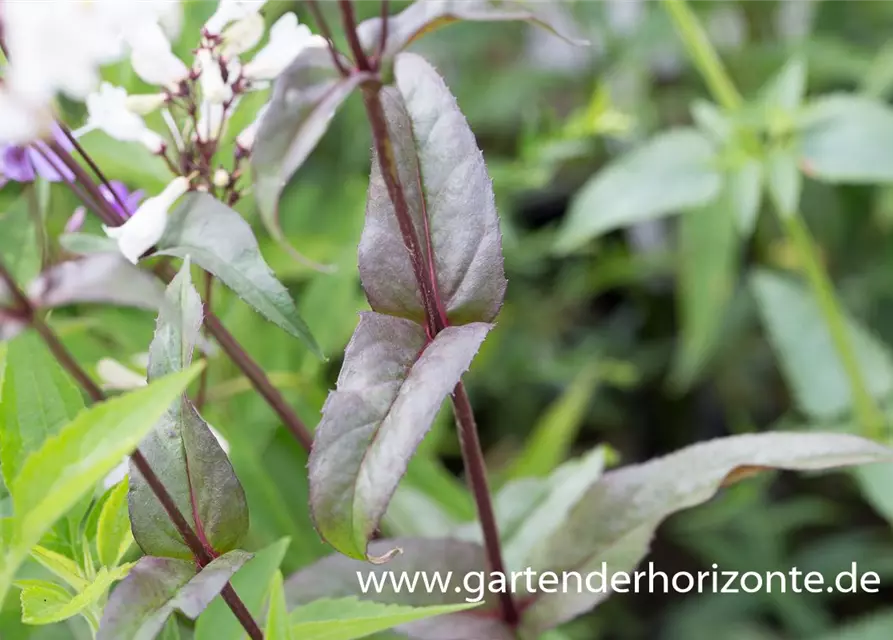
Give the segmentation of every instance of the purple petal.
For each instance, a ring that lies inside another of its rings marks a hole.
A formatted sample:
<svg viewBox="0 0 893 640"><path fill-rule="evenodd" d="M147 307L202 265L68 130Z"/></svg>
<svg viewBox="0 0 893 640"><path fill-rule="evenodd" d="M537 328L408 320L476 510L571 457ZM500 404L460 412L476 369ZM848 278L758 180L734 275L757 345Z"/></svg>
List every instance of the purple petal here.
<svg viewBox="0 0 893 640"><path fill-rule="evenodd" d="M52 126L52 136L54 141L63 149L70 152L74 150L74 145L58 124L54 122Z"/></svg>
<svg viewBox="0 0 893 640"><path fill-rule="evenodd" d="M30 182L34 180L34 169L30 161L28 150L25 148L12 145L7 145L0 152L0 170L7 179L18 182Z"/></svg>
<svg viewBox="0 0 893 640"><path fill-rule="evenodd" d="M104 197L118 213L128 217L133 214L144 194L143 190L138 190L132 193L128 189L124 184L119 181L110 181L111 191L104 185L100 185L100 189ZM121 202L127 210L122 210Z"/></svg>
<svg viewBox="0 0 893 640"><path fill-rule="evenodd" d="M36 142L32 147L28 148L28 154L31 164L38 175L44 179L51 182L68 181L74 181L74 174L66 167L58 156L52 152L46 144L42 142ZM52 162L48 161L45 155L52 159Z"/></svg>
<svg viewBox="0 0 893 640"><path fill-rule="evenodd" d="M64 228L65 232L70 233L76 232L80 230L85 220L86 210L84 207L78 207L74 212L67 222Z"/></svg>

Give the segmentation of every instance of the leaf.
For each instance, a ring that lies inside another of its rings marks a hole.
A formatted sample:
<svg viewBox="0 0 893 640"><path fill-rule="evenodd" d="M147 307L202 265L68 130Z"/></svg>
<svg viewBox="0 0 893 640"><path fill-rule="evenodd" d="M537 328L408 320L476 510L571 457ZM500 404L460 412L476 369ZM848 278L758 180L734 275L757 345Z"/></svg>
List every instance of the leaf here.
<svg viewBox="0 0 893 640"><path fill-rule="evenodd" d="M289 540L285 538L256 553L232 578L231 584L253 617L258 620L263 610L262 608L272 580L280 565L289 545ZM198 619L196 624L194 640L243 640L245 631L219 595L211 603Z"/></svg>
<svg viewBox="0 0 893 640"><path fill-rule="evenodd" d="M315 341L300 316L288 291L276 278L262 257L251 227L236 212L208 194L196 193L185 196L181 205L170 215L165 234L159 242L157 255L170 255L190 259L207 271L214 275L265 318L308 345L317 355L321 355Z"/></svg>
<svg viewBox="0 0 893 640"><path fill-rule="evenodd" d="M77 591L82 591L89 585L89 581L84 578L81 570L77 563L70 558L38 545L34 547L30 550L30 556L42 566L55 575L60 578Z"/></svg>
<svg viewBox="0 0 893 640"><path fill-rule="evenodd" d="M893 460L893 450L855 436L840 434L776 432L734 436L700 443L655 460L609 472L586 493L557 532L533 553L530 565L536 571L578 571L581 575L607 567L606 576L618 571L631 572L647 553L654 530L671 514L706 502L722 487L764 469L816 470ZM534 634L554 627L593 607L609 593L574 592L541 594L523 616L522 629Z"/></svg>
<svg viewBox="0 0 893 640"><path fill-rule="evenodd" d="M309 460L311 510L320 535L342 553L357 558L366 558L366 545L376 528L415 450L428 430L442 402L460 380L491 326L483 323L447 327L429 342L424 329L410 321L370 312L362 313L360 322L345 352L344 363L335 389L326 401Z"/></svg>
<svg viewBox="0 0 893 640"><path fill-rule="evenodd" d="M387 121L393 157L407 201L425 268L435 275L442 308L450 324L491 321L499 311L506 289L499 225L490 178L475 139L455 100L434 69L419 56L402 53L395 62L396 88L386 86L380 93ZM365 224L359 247L360 278L373 311L423 322L424 314L417 282L384 181L378 157L373 157Z"/></svg>
<svg viewBox="0 0 893 640"><path fill-rule="evenodd" d="M293 637L309 640L352 640L366 637L374 633L434 616L455 613L473 608L477 604L465 604L424 607L413 607L357 600L353 597L331 600L319 600L297 608L291 615L291 632Z"/></svg>
<svg viewBox="0 0 893 640"><path fill-rule="evenodd" d="M9 196L4 195L0 202L0 228L4 229L0 237L0 259L18 283L26 283L35 277L40 269L40 256L37 237L35 230L34 219L29 210L28 194L24 193L17 195L10 192Z"/></svg>
<svg viewBox="0 0 893 640"><path fill-rule="evenodd" d="M130 453L161 416L164 410L198 374L202 366L195 366L186 371L163 378L144 388L96 405L84 411L28 457L9 489L13 499L15 517L9 525L10 544L6 549L5 566L0 563L0 602L8 584L8 580L28 550L38 543L42 535L104 477L126 455Z"/></svg>
<svg viewBox="0 0 893 640"><path fill-rule="evenodd" d="M52 583L40 581L22 581L18 584L24 587L21 593L22 620L28 624L44 625L62 621L79 614L102 598L115 582L124 578L131 569L132 565L126 564L110 570L101 567L96 577L85 589L74 595L70 594L67 590Z"/></svg>
<svg viewBox="0 0 893 640"><path fill-rule="evenodd" d="M265 640L292 640L296 637L291 633L288 610L286 605L283 587L283 576L278 570L274 576L270 590L269 602L264 633Z"/></svg>
<svg viewBox="0 0 893 640"><path fill-rule="evenodd" d="M388 35L384 59L389 60L420 37L442 26L461 20L483 22L510 21L527 21L542 27L572 44L583 46L590 44L586 40L565 35L553 24L562 22L561 15L555 15L556 7L552 6L552 16L545 13L542 6L531 7L531 3L516 1L472 0L418 0L396 15L388 18ZM377 17L362 22L357 28L357 33L364 49L371 53L379 43L382 24L381 18Z"/></svg>
<svg viewBox="0 0 893 640"><path fill-rule="evenodd" d="M457 592L454 588L440 588L434 581L452 571L455 577L485 570L487 566L485 552L479 544L455 539L392 538L373 541L369 546L371 554L381 554L398 547L403 551L385 565L374 565L338 554L326 557L290 576L285 583L286 597L289 607L304 605L322 598L342 598L354 596L379 602L415 606L445 605L467 603L469 598L474 599L476 593L470 583ZM398 590L388 576L417 581L412 589L406 586ZM495 594L486 593L484 608L492 608L495 604ZM423 583L427 577L429 584Z"/></svg>
<svg viewBox="0 0 893 640"><path fill-rule="evenodd" d="M115 567L127 551L133 541L128 514L127 498L129 485L128 477L122 481L113 488L103 505L98 518L96 544L99 561L107 567Z"/></svg>
<svg viewBox="0 0 893 640"><path fill-rule="evenodd" d="M516 458L506 472L506 478L513 479L546 476L554 470L566 459L583 421L586 409L599 380L599 368L597 364L590 364L582 369L561 396L549 406L537 422L522 453Z"/></svg>
<svg viewBox="0 0 893 640"><path fill-rule="evenodd" d="M763 169L759 161L749 157L727 177L726 189L728 189L731 205L738 231L743 239L749 238L755 229L761 203L761 198L763 191Z"/></svg>
<svg viewBox="0 0 893 640"><path fill-rule="evenodd" d="M847 623L827 633L823 633L820 640L887 640L893 631L893 612L889 609L882 609L868 615L864 615L852 622Z"/></svg>
<svg viewBox="0 0 893 640"><path fill-rule="evenodd" d="M851 408L850 387L820 310L811 293L795 280L764 270L757 270L750 275L750 285L771 344L777 355L781 370L801 410L811 417L822 420L839 417ZM870 393L876 399L883 399L893 393L893 360L886 345L875 337L862 325L850 317L845 317L849 338Z"/></svg>
<svg viewBox="0 0 893 640"><path fill-rule="evenodd" d="M807 74L806 62L801 57L793 57L787 62L762 90L760 102L769 112L770 117L774 116L773 111L779 111L786 114L791 115L799 108L806 92Z"/></svg>
<svg viewBox="0 0 893 640"><path fill-rule="evenodd" d="M725 194L716 201L704 207L687 212L682 215L678 232L678 313L681 323L680 337L677 346L671 376L674 387L680 391L689 388L703 372L718 345L722 325L734 291L738 262L738 238L729 200L729 194Z"/></svg>
<svg viewBox="0 0 893 640"><path fill-rule="evenodd" d="M889 523L893 524L893 494L889 490L893 483L893 464L876 464L854 468L854 474L859 483L862 495L878 514L885 518Z"/></svg>
<svg viewBox="0 0 893 640"><path fill-rule="evenodd" d="M201 613L225 586L235 572L251 559L252 555L243 551L232 551L215 559L197 573L193 562L168 558L144 557L134 566L129 575L112 594L103 614L97 640L116 640L124 638L136 640L152 640L162 629L168 617L177 609L193 620Z"/></svg>
<svg viewBox="0 0 893 640"><path fill-rule="evenodd" d="M119 253L105 254L92 255L60 263L43 272L29 287L28 294L36 306L43 308L53 308L82 303L98 303L154 310L160 306L164 289L160 282L152 274L133 265Z"/></svg>
<svg viewBox="0 0 893 640"><path fill-rule="evenodd" d="M659 134L641 146L615 160L592 177L575 195L556 242L556 251L568 253L581 247L592 239L609 231L708 204L720 194L721 175L714 163L715 150L710 141L701 133L693 129L681 128Z"/></svg>
<svg viewBox="0 0 893 640"><path fill-rule="evenodd" d="M48 438L55 435L83 409L84 405L81 393L45 346L40 337L30 330L8 343L6 359L7 367L3 382L2 403L0 407L0 465L7 487L11 487L27 457L41 447Z"/></svg>
<svg viewBox="0 0 893 640"><path fill-rule="evenodd" d="M893 111L884 103L857 95L837 94L824 96L812 102L803 113L799 122L800 136L801 163L808 176L827 182L865 184L893 181Z"/></svg>
<svg viewBox="0 0 893 640"><path fill-rule="evenodd" d="M709 134L717 143L723 143L729 140L734 131L733 123L729 119L715 104L699 99L693 101L690 109L693 120L699 129L704 133Z"/></svg>
<svg viewBox="0 0 893 640"><path fill-rule="evenodd" d="M79 255L83 255L106 254L119 252L117 241L109 237L77 232L61 234L58 239L60 246L67 251Z"/></svg>
<svg viewBox="0 0 893 640"><path fill-rule="evenodd" d="M219 554L236 548L248 531L248 511L244 492L229 460L216 438L187 397L184 395L169 407L159 423L139 446L150 465L163 480L174 502L193 527L201 540ZM190 280L190 266L188 258L179 273L169 284L158 318L156 330L149 352L148 377L150 381L189 367L202 324L202 302ZM135 540L147 555L192 559L192 554L151 489L136 467L131 462L128 500L131 525Z"/></svg>
<svg viewBox="0 0 893 640"><path fill-rule="evenodd" d="M768 193L779 214L784 217L792 216L797 213L802 187L802 176L797 165L797 159L792 151L784 149L776 149L769 152L766 162L765 170Z"/></svg>
<svg viewBox="0 0 893 640"><path fill-rule="evenodd" d="M271 235L285 247L291 249L284 236L279 223L278 200L289 180L305 161L325 133L332 118L342 103L363 81L372 77L365 73L355 73L343 79L333 63L331 54L326 47L308 47L275 79L272 96L260 123L251 155L255 197L261 218Z"/></svg>
<svg viewBox="0 0 893 640"><path fill-rule="evenodd" d="M128 185L138 185L151 193L159 192L171 181L171 173L159 155L151 153L144 145L138 142L126 142L117 140L100 131L92 131L79 138L79 142L98 166L102 167L107 178L120 181Z"/></svg>

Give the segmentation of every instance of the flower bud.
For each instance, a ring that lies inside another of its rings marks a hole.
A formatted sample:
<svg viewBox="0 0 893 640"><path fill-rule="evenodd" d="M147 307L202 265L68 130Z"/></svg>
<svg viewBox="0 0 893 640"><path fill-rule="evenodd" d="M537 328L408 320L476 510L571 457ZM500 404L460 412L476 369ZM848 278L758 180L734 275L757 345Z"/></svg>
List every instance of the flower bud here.
<svg viewBox="0 0 893 640"><path fill-rule="evenodd" d="M189 68L171 51L171 45L160 26L156 23L148 23L132 33L129 39L132 48L131 59L131 64L134 70L141 79L150 84L170 88L175 87L189 75Z"/></svg>
<svg viewBox="0 0 893 640"><path fill-rule="evenodd" d="M230 183L231 177L228 171L221 169L216 170L213 176L213 185L219 188L223 188L227 187Z"/></svg>
<svg viewBox="0 0 893 640"><path fill-rule="evenodd" d="M220 35L226 26L235 21L241 20L253 13L255 14L262 8L266 0L220 0L217 8L214 13L206 22L203 29L208 35L213 36Z"/></svg>
<svg viewBox="0 0 893 640"><path fill-rule="evenodd" d="M214 57L211 51L207 49L201 49L196 56L200 73L199 77L203 100L216 104L222 104L232 97L232 89L224 82L218 59Z"/></svg>
<svg viewBox="0 0 893 640"><path fill-rule="evenodd" d="M196 132L199 141L206 142L218 139L222 133L225 110L223 104L215 103L208 101L203 101L200 106Z"/></svg>
<svg viewBox="0 0 893 640"><path fill-rule="evenodd" d="M237 56L255 47L262 38L265 26L263 17L258 13L252 13L229 26L222 34L223 42L221 53L226 57Z"/></svg>
<svg viewBox="0 0 893 640"><path fill-rule="evenodd" d="M151 113L165 104L168 96L164 93L157 93L155 94L139 94L127 96L125 104L128 110L139 115L145 115Z"/></svg>
<svg viewBox="0 0 893 640"><path fill-rule="evenodd" d="M117 241L121 253L132 263L136 264L141 256L160 240L166 228L168 211L175 201L189 189L189 180L184 177L177 177L169 183L165 189L158 195L143 202L130 219L118 227L103 227L106 234Z"/></svg>
<svg viewBox="0 0 893 640"><path fill-rule="evenodd" d="M241 132L237 136L235 141L238 148L246 153L251 151L253 147L258 129L265 113L268 108L269 104L266 104L259 109L253 122Z"/></svg>

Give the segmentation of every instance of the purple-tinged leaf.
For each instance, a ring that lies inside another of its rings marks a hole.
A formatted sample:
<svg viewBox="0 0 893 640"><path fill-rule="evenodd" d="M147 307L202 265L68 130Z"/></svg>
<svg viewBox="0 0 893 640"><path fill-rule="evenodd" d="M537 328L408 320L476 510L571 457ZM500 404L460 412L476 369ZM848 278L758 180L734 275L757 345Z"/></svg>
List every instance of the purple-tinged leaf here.
<svg viewBox="0 0 893 640"><path fill-rule="evenodd" d="M170 558L144 557L132 568L128 576L114 591L105 607L96 640L118 640L124 638L135 640L153 640L161 630L167 618L176 610L194 620L223 588L235 572L251 558L252 554L242 551L232 551L213 560L197 574L194 563Z"/></svg>
<svg viewBox="0 0 893 640"><path fill-rule="evenodd" d="M79 259L63 262L45 271L29 285L28 294L35 306L43 308L52 308L81 303L103 303L154 310L159 308L164 296L164 286L149 273L134 266L118 253L112 254L91 254Z"/></svg>
<svg viewBox="0 0 893 640"><path fill-rule="evenodd" d="M326 400L309 462L311 511L320 534L339 551L354 558L376 560L375 556L367 554L367 543L374 532L414 452L429 428L442 403L467 369L491 325L484 323L447 327L429 342L424 329L413 322L372 312L362 313L359 324L347 348L337 387Z"/></svg>
<svg viewBox="0 0 893 640"><path fill-rule="evenodd" d="M381 555L396 547L403 551L385 565L373 565L338 554L327 557L290 576L284 586L289 609L325 598L343 598L352 596L381 603L410 605L415 607L460 604L485 598L483 604L472 611L452 614L396 627L399 632L419 640L441 640L461 638L486 638L490 640L510 640L514 637L496 616L497 604L494 594L482 593L472 579L466 586L456 581L455 577L485 572L487 565L485 552L480 544L452 539L397 538L373 541L369 546L369 554ZM433 582L437 573L444 579L449 571L454 576L453 582L441 590L435 583L430 589L423 586L423 575ZM405 586L398 591L395 584L388 579L389 575L418 579L418 586L411 591ZM382 589L362 588L358 575L364 580L378 580Z"/></svg>
<svg viewBox="0 0 893 640"><path fill-rule="evenodd" d="M284 238L279 221L278 202L282 191L290 179L305 161L325 133L332 118L342 103L371 74L355 73L344 79L335 67L327 47L310 47L305 49L275 81L272 96L260 123L251 154L255 196L262 220L272 236L290 251L295 252Z"/></svg>
<svg viewBox="0 0 893 640"><path fill-rule="evenodd" d="M300 316L288 291L277 279L261 255L257 241L249 224L234 210L206 193L191 193L184 197L181 204L170 216L164 235L157 245L157 255L167 255L190 259L206 271L210 272L265 318L304 343L320 356L320 351L308 328Z"/></svg>
<svg viewBox="0 0 893 640"><path fill-rule="evenodd" d="M180 510L186 516L205 546L217 553L224 553L237 547L248 530L248 513L245 495L229 460L212 432L184 394L168 411L139 447L150 465L160 477ZM155 336L150 347L148 375L150 381L189 366L202 322L202 307L200 297L191 284L188 260L169 286L159 316ZM192 559L191 553L143 477L131 462L128 504L134 538L147 555Z"/></svg>
<svg viewBox="0 0 893 640"><path fill-rule="evenodd" d="M413 54L400 54L395 63L396 88L386 87L380 93L387 120L392 150L426 266L435 275L440 302L450 324L493 321L502 304L506 287L499 225L491 183L482 154L465 119L439 75L425 60ZM374 311L421 321L425 318L420 293L381 172L379 159L374 156L367 204L366 221L359 248L359 269L364 290Z"/></svg>
<svg viewBox="0 0 893 640"><path fill-rule="evenodd" d="M840 434L776 432L728 437L694 445L664 457L607 473L582 497L557 532L533 551L530 564L535 571L576 571L583 575L607 565L607 581L614 572L631 573L648 552L651 539L660 523L674 513L707 502L722 487L758 472L769 469L816 470L889 461L893 460L893 450L863 438ZM541 594L523 616L522 629L533 636L552 628L594 607L611 593L574 592Z"/></svg>
<svg viewBox="0 0 893 640"><path fill-rule="evenodd" d="M506 0L418 0L398 14L388 18L388 37L384 58L389 60L420 37L443 26L460 21L492 22L511 21L525 21L541 26L569 43L581 46L589 45L587 40L568 35L559 30L558 24L565 21L555 5L544 7L545 3L537 3ZM379 41L382 22L377 16L363 22L356 28L361 42L367 52L375 51ZM544 8L552 9L547 13Z"/></svg>

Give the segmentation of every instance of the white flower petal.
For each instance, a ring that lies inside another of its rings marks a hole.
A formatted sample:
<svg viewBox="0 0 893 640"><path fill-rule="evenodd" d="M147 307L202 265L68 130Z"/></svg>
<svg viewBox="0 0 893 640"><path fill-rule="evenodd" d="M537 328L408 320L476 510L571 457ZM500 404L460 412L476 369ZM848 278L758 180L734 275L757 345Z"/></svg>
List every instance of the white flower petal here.
<svg viewBox="0 0 893 640"><path fill-rule="evenodd" d="M258 13L252 13L230 25L222 34L223 42L221 51L224 56L229 57L238 55L255 47L264 35L265 25L263 17Z"/></svg>
<svg viewBox="0 0 893 640"><path fill-rule="evenodd" d="M125 457L122 462L106 475L103 481L103 488L107 490L122 481L127 475L129 471L129 461L128 457Z"/></svg>
<svg viewBox="0 0 893 640"><path fill-rule="evenodd" d="M213 55L209 49L202 49L197 53L196 58L200 72L199 78L203 100L216 104L222 104L232 97L232 89L224 82L219 59Z"/></svg>
<svg viewBox="0 0 893 640"><path fill-rule="evenodd" d="M97 364L96 368L96 372L102 382L103 388L117 390L129 390L138 388L148 385L145 376L141 375L117 361L111 358L101 358Z"/></svg>
<svg viewBox="0 0 893 640"><path fill-rule="evenodd" d="M326 46L326 40L319 35L314 35L306 25L300 25L295 13L286 13L277 20L270 30L270 36L267 45L258 52L254 59L244 65L243 70L243 75L250 80L271 80L277 76L306 48L312 46Z"/></svg>
<svg viewBox="0 0 893 640"><path fill-rule="evenodd" d="M203 28L210 35L219 35L228 24L242 19L253 13L257 13L265 4L266 0L220 0L217 8L214 13L205 24Z"/></svg>

